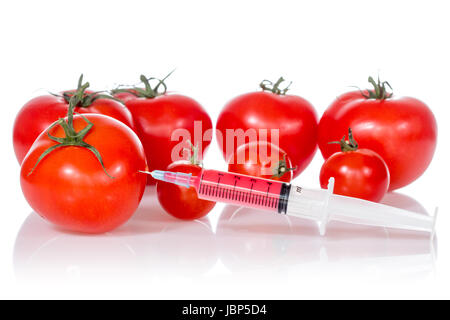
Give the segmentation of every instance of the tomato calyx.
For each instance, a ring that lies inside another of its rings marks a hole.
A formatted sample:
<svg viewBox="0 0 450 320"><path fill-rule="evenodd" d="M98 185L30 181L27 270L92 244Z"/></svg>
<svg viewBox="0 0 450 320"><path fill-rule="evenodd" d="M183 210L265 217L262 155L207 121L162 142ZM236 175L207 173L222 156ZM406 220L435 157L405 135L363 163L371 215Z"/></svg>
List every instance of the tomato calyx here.
<svg viewBox="0 0 450 320"><path fill-rule="evenodd" d="M369 75L368 82L375 88L372 90L367 90L367 95L364 91L360 90L361 93L364 98L369 99L383 100L391 98L393 96L393 92L388 92L387 89L388 86L391 91L393 90L390 84L386 81L381 82L379 76L377 81L376 81L370 76Z"/></svg>
<svg viewBox="0 0 450 320"><path fill-rule="evenodd" d="M104 94L105 91L98 91L90 93L85 92L89 86L89 82L86 82L83 86L83 74L81 74L78 82L77 89L73 92L64 92L60 95L51 93L53 95L58 97L62 97L68 104L72 96L77 95L80 97L77 103L76 107L86 108L90 106L95 101L99 99L108 99L120 102L122 101L108 94Z"/></svg>
<svg viewBox="0 0 450 320"><path fill-rule="evenodd" d="M194 146L190 140L188 140L189 146L190 144L190 149L186 148L183 149L187 151L191 154L190 155L189 160L190 164L201 167L203 166L202 161L199 160L199 149L198 145Z"/></svg>
<svg viewBox="0 0 450 320"><path fill-rule="evenodd" d="M353 135L352 130L350 127L348 130L348 140L346 140L346 135L344 135L342 139L339 141L328 142L330 143L328 144L339 144L342 152L356 151L358 148L358 144L354 138Z"/></svg>
<svg viewBox="0 0 450 320"><path fill-rule="evenodd" d="M285 87L282 89L280 88L280 84L286 80L282 77L281 77L274 83L269 80L264 80L259 84L260 88L264 91L269 91L275 94L280 95L285 95L289 88L292 83L292 81Z"/></svg>
<svg viewBox="0 0 450 320"><path fill-rule="evenodd" d="M31 175L42 159L55 150L62 147L72 146L85 148L93 153L101 165L104 171L108 177L113 178L107 171L104 165L101 155L97 149L83 140L86 135L92 128L94 124L81 114L80 115L87 124L82 130L76 132L73 126L73 121L74 109L83 97L84 90L89 87L89 82L81 85L82 77L81 75L80 80L79 87L85 89L81 90L77 90L69 100L69 106L67 116L67 123L64 118L60 118L47 129L47 136L52 140L58 142L58 144L51 146L41 154L36 163L27 176ZM64 131L65 135L63 138L54 136L50 134L50 130L57 125L60 125Z"/></svg>
<svg viewBox="0 0 450 320"><path fill-rule="evenodd" d="M297 166L293 168L288 168L287 165L286 157L286 153L283 154L283 159L277 162L275 166L272 169L272 178L280 178L285 174L290 171L295 171L297 168Z"/></svg>
<svg viewBox="0 0 450 320"><path fill-rule="evenodd" d="M167 86L164 81L176 70L172 70L171 72L162 79L160 79L153 77L148 78L144 75L141 75L140 78L141 82L144 84L144 88L136 87L122 88L118 87L118 88L111 90L111 94L115 94L123 92L129 93L137 97L151 99L155 98L159 96L165 95L167 91ZM152 81L156 81L157 83L154 87L149 83Z"/></svg>

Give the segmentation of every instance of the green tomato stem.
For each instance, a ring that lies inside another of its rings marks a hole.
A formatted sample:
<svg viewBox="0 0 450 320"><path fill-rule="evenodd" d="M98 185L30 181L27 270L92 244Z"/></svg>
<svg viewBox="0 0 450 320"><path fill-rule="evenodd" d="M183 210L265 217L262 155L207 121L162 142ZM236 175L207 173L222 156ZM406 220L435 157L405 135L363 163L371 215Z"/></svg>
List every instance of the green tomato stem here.
<svg viewBox="0 0 450 320"><path fill-rule="evenodd" d="M163 79L159 79L154 77L147 78L145 75L141 75L140 78L141 82L144 84L144 88L136 87L122 88L118 88L111 90L111 94L114 94L124 92L130 93L137 97L152 99L162 95L166 94L167 90L167 86L164 81L176 70L174 69L167 75ZM156 87L152 87L150 82L153 80L157 81ZM159 91L160 87L162 87L162 91Z"/></svg>
<svg viewBox="0 0 450 320"><path fill-rule="evenodd" d="M284 77L280 77L275 83L269 80L262 80L259 86L264 91L269 91L275 94L280 95L285 95L289 88L292 83L291 81L286 87L282 89L279 87L281 83L285 81Z"/></svg>
<svg viewBox="0 0 450 320"><path fill-rule="evenodd" d="M67 116L67 122L62 118L59 119L48 128L46 132L48 137L52 140L58 142L58 144L51 146L42 153L34 166L28 174L31 175L42 160L49 154L58 148L71 146L72 147L82 147L92 152L100 163L105 173L108 177L113 178L107 171L104 165L101 155L96 148L83 141L84 138L94 125L94 124L81 114L80 115L87 124L83 129L78 132L76 132L73 126L73 119L74 109L83 99L84 90L89 87L89 83L82 84L82 80L83 76L81 75L78 85L78 90L69 98L69 106ZM66 137L56 137L50 134L50 130L57 125L60 125L64 131Z"/></svg>
<svg viewBox="0 0 450 320"><path fill-rule="evenodd" d="M340 141L337 141L329 142L329 144L339 144L342 152L356 151L358 148L358 144L354 138L353 135L352 130L350 127L348 131L348 136L349 140L347 142L345 134L343 137Z"/></svg>

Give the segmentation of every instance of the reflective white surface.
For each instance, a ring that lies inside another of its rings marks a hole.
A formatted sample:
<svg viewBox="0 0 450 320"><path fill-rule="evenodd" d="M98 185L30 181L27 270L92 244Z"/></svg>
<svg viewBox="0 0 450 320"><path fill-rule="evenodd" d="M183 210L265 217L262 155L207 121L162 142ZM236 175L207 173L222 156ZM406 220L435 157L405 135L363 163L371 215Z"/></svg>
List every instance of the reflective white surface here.
<svg viewBox="0 0 450 320"><path fill-rule="evenodd" d="M284 284L292 280L349 277L374 278L383 280L408 281L432 277L435 271L436 247L437 240L431 241L427 234L345 224L336 222L331 223L326 237L319 237L316 225L312 222L271 213L232 206L224 206L215 224L207 219L192 221L181 221L168 216L158 205L154 187L148 187L138 212L126 225L108 234L97 236L75 234L56 229L34 213L30 213L18 232L14 247L14 272L19 283L34 286L68 284L104 285L112 280L131 286L146 283L150 286L155 282L173 284L215 282L220 283L232 275L229 284L234 282L237 290L244 284L253 285L263 281L268 284ZM384 203L427 214L422 206L413 199L398 193L392 193L385 199Z"/></svg>

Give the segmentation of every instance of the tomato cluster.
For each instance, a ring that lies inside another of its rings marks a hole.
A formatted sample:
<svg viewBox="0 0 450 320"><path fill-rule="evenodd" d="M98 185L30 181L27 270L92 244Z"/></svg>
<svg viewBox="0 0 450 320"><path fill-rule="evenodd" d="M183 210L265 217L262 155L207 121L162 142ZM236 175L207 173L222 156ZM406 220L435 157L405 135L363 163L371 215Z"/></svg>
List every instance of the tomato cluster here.
<svg viewBox="0 0 450 320"><path fill-rule="evenodd" d="M317 144L317 115L312 105L306 100L298 96L286 94L288 88L282 89L278 88L285 79L281 78L274 84L266 80L260 84L263 91L250 93L239 96L227 103L218 117L217 124L218 142L226 159L232 157L237 147L245 143L246 131L249 137L248 142L261 141L268 141L280 147L290 158L294 167L293 177L297 176L306 168L313 158ZM236 138L229 139L227 134L230 130L239 134L240 130L244 131L244 140ZM230 143L234 146L231 151L226 148ZM256 134L251 137L252 133Z"/></svg>
<svg viewBox="0 0 450 320"><path fill-rule="evenodd" d="M318 145L326 161L322 172L329 171L329 167L336 165L336 160L331 159L339 149L337 144L329 143L338 140L351 128L360 148L368 149L380 156L388 168L389 178L388 192L406 186L421 176L431 162L437 144L437 124L433 114L426 104L417 99L409 97L396 97L387 89L391 86L386 82L376 81L370 76L369 81L374 87L370 90L349 92L337 98L327 109L320 120L318 130ZM347 174L344 184L350 188L356 188L350 184L358 185L358 178L350 181ZM368 200L379 200L381 196L360 196ZM367 170L364 165L358 165L362 176ZM355 161L350 153L346 153L348 162ZM354 192L343 192L344 195L357 196ZM373 183L367 182L368 188L373 188ZM382 193L384 186L380 186L378 192ZM370 168L375 171L380 170L372 167ZM337 187L342 182L337 181Z"/></svg>
<svg viewBox="0 0 450 320"><path fill-rule="evenodd" d="M21 166L21 184L24 195L33 209L44 218L62 228L78 232L99 233L114 229L128 220L137 208L142 197L146 184L156 184L157 196L162 207L171 215L180 219L199 219L211 211L216 203L199 199L194 189L149 179L142 171L163 170L201 175L201 160L212 139L212 121L203 107L192 98L178 94L168 94L165 79L140 77L143 87L128 87L115 89L110 94L88 90L89 83L84 83L81 75L76 89L32 99L19 111L14 124L13 139L16 156ZM437 128L433 114L423 102L409 97L394 97L387 82L377 82L368 78L374 89L349 92L337 98L328 108L319 121L313 106L306 99L287 93L289 85L283 88L284 78L273 83L265 79L260 85L262 91L244 94L229 101L224 107L216 122L216 136L230 172L289 182L300 174L310 163L318 146L325 160L320 173L320 185L325 188L330 177L335 177L335 193L379 202L387 191L403 187L418 178L430 164L436 146Z"/></svg>

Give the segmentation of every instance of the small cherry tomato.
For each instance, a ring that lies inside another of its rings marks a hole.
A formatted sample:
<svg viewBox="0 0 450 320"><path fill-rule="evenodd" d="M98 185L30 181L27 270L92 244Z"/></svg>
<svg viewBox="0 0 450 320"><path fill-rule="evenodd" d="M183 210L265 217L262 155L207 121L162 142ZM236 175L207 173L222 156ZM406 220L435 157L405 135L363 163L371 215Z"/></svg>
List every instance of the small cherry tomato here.
<svg viewBox="0 0 450 320"><path fill-rule="evenodd" d="M349 141L345 141L345 136L339 143L341 146L341 152L336 152L327 159L323 165L320 172L320 183L322 188L326 189L330 177L335 177L334 193L341 195L359 198L376 202L380 201L388 190L390 178L387 166L383 159L376 153L368 149L358 149L358 146L352 135L351 129L349 129Z"/></svg>
<svg viewBox="0 0 450 320"><path fill-rule="evenodd" d="M197 191L192 187L188 188L161 181L157 181L156 187L157 189L157 196L160 204L167 213L179 219L188 220L192 220L201 218L207 215L212 210L215 205L215 202L199 199L197 195ZM202 169L198 160L198 153L195 147L190 146L193 148L193 155L189 161L185 161L183 160L174 162L168 166L166 170L174 172L190 173L194 176L198 176L201 175Z"/></svg>
<svg viewBox="0 0 450 320"><path fill-rule="evenodd" d="M292 168L292 164L290 159L285 152L275 145L269 142L260 141L262 142L252 142L239 146L228 162L228 171L231 172L269 179L287 182L291 181L293 177L293 172L296 168Z"/></svg>
<svg viewBox="0 0 450 320"><path fill-rule="evenodd" d="M208 214L212 210L215 205L215 202L199 199L196 190L192 187L188 188L161 181L157 181L157 195L160 204L167 213L179 219L188 220L192 220L201 218ZM201 174L202 168L199 166L186 161L177 161L168 166L167 170L173 172L192 173L193 176L197 176Z"/></svg>

